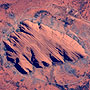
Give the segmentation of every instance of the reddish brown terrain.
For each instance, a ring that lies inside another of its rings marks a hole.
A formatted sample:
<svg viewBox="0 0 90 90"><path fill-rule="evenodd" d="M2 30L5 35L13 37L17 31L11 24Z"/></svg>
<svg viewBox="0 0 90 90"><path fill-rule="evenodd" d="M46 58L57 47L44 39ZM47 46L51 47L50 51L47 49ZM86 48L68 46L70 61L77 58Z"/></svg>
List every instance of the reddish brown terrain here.
<svg viewBox="0 0 90 90"><path fill-rule="evenodd" d="M90 1L88 0L36 0L1 0L0 3L0 90L90 90Z"/></svg>

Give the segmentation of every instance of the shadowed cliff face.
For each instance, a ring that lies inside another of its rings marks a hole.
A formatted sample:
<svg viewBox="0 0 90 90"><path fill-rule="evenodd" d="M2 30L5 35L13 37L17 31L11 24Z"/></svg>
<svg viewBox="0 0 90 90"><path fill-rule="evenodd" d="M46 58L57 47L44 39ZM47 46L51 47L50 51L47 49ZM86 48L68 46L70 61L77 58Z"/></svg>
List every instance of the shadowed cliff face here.
<svg viewBox="0 0 90 90"><path fill-rule="evenodd" d="M48 67L52 65L61 64L65 63L67 61L72 61L72 62L77 60L81 58L85 58L87 55L82 47L74 40L68 36L64 34L62 34L57 31L55 31L49 28L49 27L42 24L38 25L33 23L28 20L22 21L19 27L20 28L20 32L15 32L10 35L10 37L9 41L3 41L4 44L7 50L6 53L7 60L13 63L14 63L15 66L17 70L23 74L26 74L33 71L33 67L37 68L41 68Z"/></svg>

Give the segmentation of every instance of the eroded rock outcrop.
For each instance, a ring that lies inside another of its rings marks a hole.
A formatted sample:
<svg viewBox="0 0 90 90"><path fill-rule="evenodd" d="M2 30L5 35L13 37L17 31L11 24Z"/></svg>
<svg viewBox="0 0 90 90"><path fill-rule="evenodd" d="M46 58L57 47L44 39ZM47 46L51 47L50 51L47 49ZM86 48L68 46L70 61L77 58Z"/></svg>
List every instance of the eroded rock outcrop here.
<svg viewBox="0 0 90 90"><path fill-rule="evenodd" d="M62 34L57 31L55 31L49 28L49 27L42 24L39 25L31 22L28 20L26 20L22 22L19 27L20 28L20 32L13 32L10 36L10 37L9 41L3 41L4 44L7 50L6 53L7 60L15 64L15 66L19 72L20 71L22 74L26 74L32 71L33 71L33 67L38 68L48 67L48 66L56 64L62 64L66 62L64 61L75 61L79 59L80 58L85 58L87 55L81 45L80 45L74 40L67 35L66 34Z"/></svg>

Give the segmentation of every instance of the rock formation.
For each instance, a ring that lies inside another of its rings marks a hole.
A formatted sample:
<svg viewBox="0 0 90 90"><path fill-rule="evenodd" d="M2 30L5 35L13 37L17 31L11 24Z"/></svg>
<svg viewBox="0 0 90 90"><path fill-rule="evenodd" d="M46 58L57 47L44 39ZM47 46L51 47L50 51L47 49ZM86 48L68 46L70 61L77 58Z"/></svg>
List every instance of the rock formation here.
<svg viewBox="0 0 90 90"><path fill-rule="evenodd" d="M72 38L65 34L63 34L50 28L49 27L42 24L39 25L35 23L33 23L28 20L25 20L21 22L19 26L20 32L18 32L14 31L10 36L9 41L4 40L3 42L7 50L6 53L7 60L13 63L15 63L14 64L18 71L22 73L22 74L26 74L33 71L33 67L37 68L41 68L48 67L52 65L61 64L65 63L67 61L73 62L80 59L81 58L85 58L87 55L81 45L79 45L77 41L73 40Z"/></svg>

